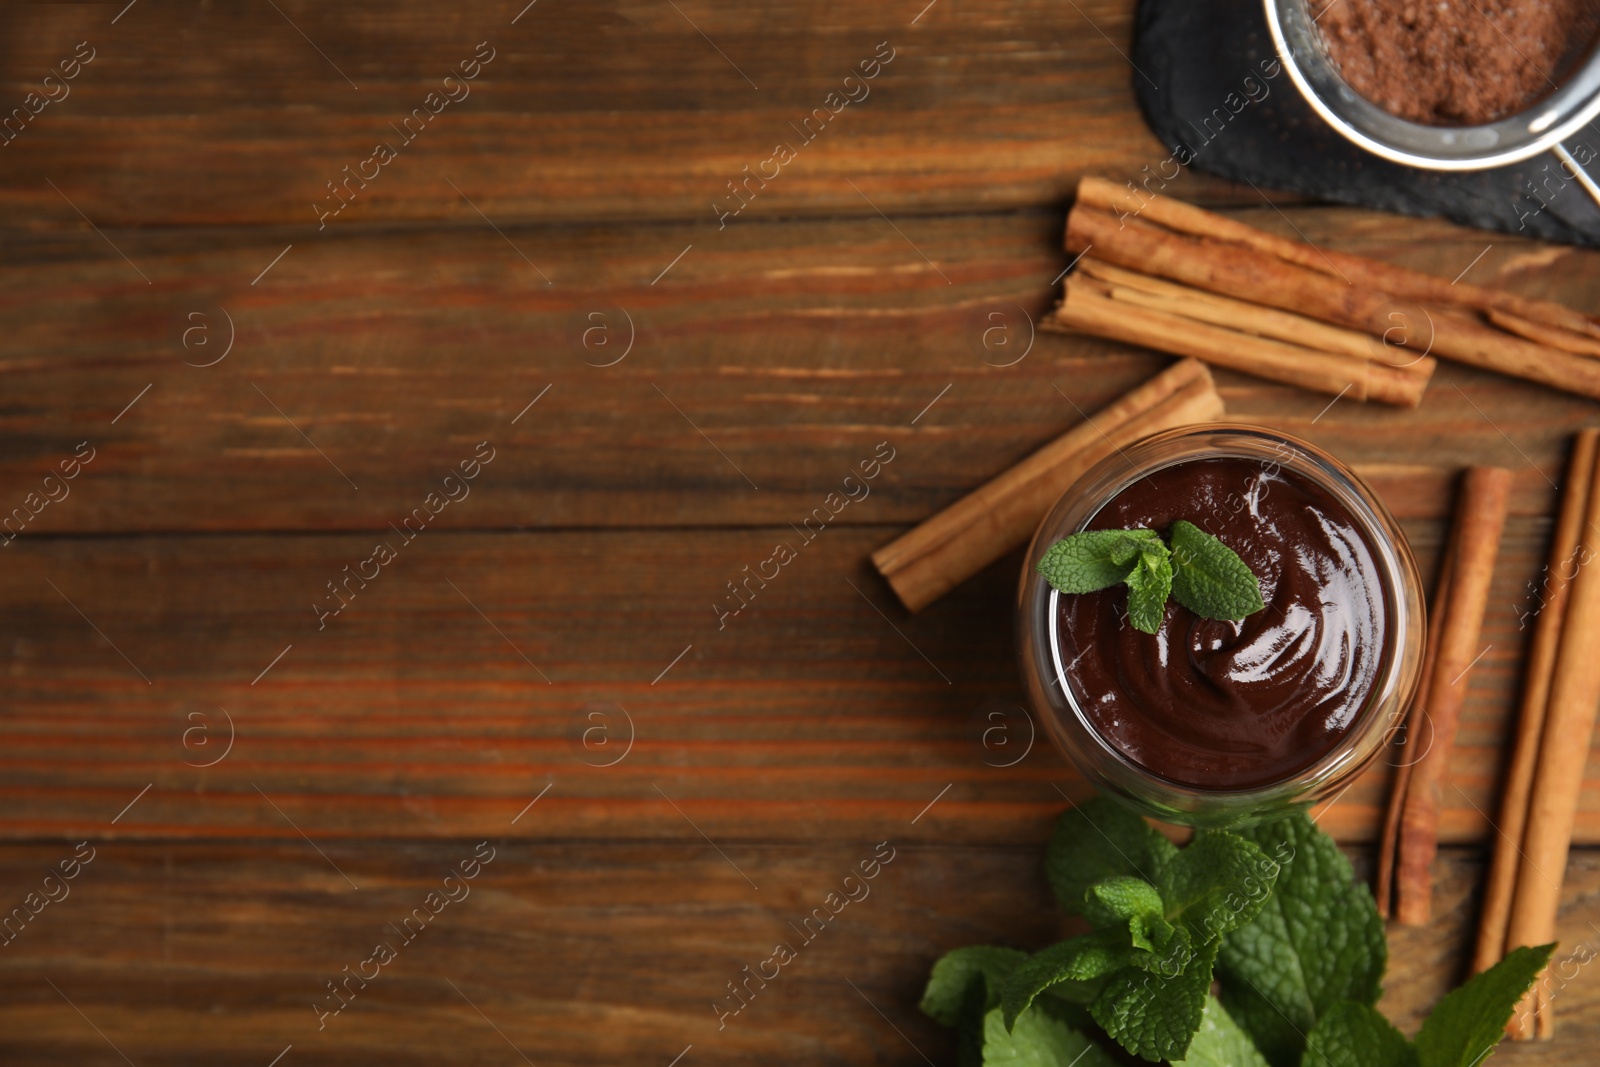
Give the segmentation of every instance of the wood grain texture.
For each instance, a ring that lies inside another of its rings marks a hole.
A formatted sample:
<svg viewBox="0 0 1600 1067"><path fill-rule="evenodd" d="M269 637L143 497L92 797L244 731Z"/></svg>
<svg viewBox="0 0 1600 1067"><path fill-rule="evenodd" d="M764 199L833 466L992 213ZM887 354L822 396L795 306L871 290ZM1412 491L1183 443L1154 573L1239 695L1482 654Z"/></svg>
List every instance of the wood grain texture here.
<svg viewBox="0 0 1600 1067"><path fill-rule="evenodd" d="M101 845L64 900L46 907L0 956L0 1054L8 1065L76 1064L173 1063L261 1067L291 1044L285 1063L422 1063L540 1064L668 1063L689 1045L688 1063L916 1064L953 1061L951 1037L915 1009L928 968L943 950L977 942L1040 948L1070 929L1048 896L1037 849L910 847L899 840L908 821L894 817L859 840L818 847L728 846L725 858L703 844L555 845L492 841L493 861L408 946L390 929L440 885L447 870L473 854L476 841L324 845L326 861L303 843ZM1441 856L1441 919L1423 930L1393 930L1384 1010L1409 1034L1441 994L1460 981L1480 864L1460 849ZM1580 1064L1600 1032L1600 980L1579 967L1555 997L1563 1028L1556 1043L1502 1047L1495 1060L1507 1064ZM1574 857L1560 915L1563 955L1598 942L1600 861L1582 852ZM866 895L805 942L792 928L884 840L895 850ZM44 868L71 852L69 844L10 845L0 853L0 883L8 899L34 890ZM720 1030L712 1003L782 941L798 956ZM379 941L395 943L399 956L320 1029L313 1003L334 1004L325 984L369 956Z"/></svg>
<svg viewBox="0 0 1600 1067"><path fill-rule="evenodd" d="M866 567L867 554L1037 448L1168 361L1095 339L1026 334L1054 300L1066 199L1082 173L1127 178L1168 155L1138 118L1124 58L1134 13L1125 1L863 5L689 2L238 4L122 1L0 8L0 117L85 40L96 57L0 154L0 519L46 490L44 476L87 441L96 458L0 552L0 887L18 903L78 839L96 842L96 862L0 955L0 1059L7 1063L269 1064L401 1062L585 1064L698 1062L918 1063L951 1059L949 1041L913 1010L928 965L944 948L986 940L1034 947L1061 930L1038 871L1049 822L1084 787L1042 741L1028 751L1009 637L1017 558L1005 559L912 620ZM1426 573L1434 567L1454 469L1475 462L1516 471L1509 530L1446 791L1444 840L1486 841L1525 631L1566 435L1600 415L1593 403L1447 366L1417 412L1381 411L1224 373L1218 383L1232 413L1302 434L1361 467L1401 516ZM1600 256L1376 213L1319 208L1190 173L1169 191L1290 236L1592 309L1600 304ZM1407 1031L1464 968L1479 852L1447 847L1438 868L1440 920L1396 938L1388 1006ZM873 892L722 1032L710 1002L881 839L901 849ZM501 849L473 892L322 1032L311 1002L484 837ZM311 606L486 439L496 460L323 629ZM885 440L895 461L722 630L712 606ZM319 231L315 204L485 39L496 53L479 78ZM724 227L714 204L885 40L895 60ZM1595 1041L1596 985L1585 969L1558 992L1562 1039L1500 1052L1506 1064L1584 1063ZM1600 855L1580 848L1571 859L1560 934L1573 948L1592 934ZM1379 765L1321 817L1357 847L1373 835L1387 770ZM1600 844L1600 784L1580 803L1579 839Z"/></svg>
<svg viewBox="0 0 1600 1067"><path fill-rule="evenodd" d="M527 227L508 234L558 281L550 287L489 227L361 233L290 251L255 287L249 283L291 240L257 231L157 231L118 240L156 284L150 288L96 236L24 236L0 250L1 515L8 513L82 440L99 452L70 498L39 513L27 533L195 530L380 529L404 516L475 443L490 438L505 456L441 525L457 528L780 524L797 521L882 439L904 444L909 458L876 485L870 521L917 523L1015 463L1170 361L1111 341L1033 331L1065 262L1057 213L902 220L915 249L881 218L741 227L707 248L686 228ZM1504 465L1516 471L1515 513L1550 514L1567 435L1600 413L1595 403L1465 367L1442 367L1418 411L1387 411L1224 372L1217 377L1230 413L1303 435L1374 474L1401 515L1446 515L1451 472L1465 463ZM1481 236L1455 227L1339 211L1298 209L1291 218L1316 239L1456 275L1482 251ZM1575 253L1529 268L1536 247L1499 242L1472 270L1583 307L1600 303L1600 258ZM1266 208L1241 217L1289 226ZM650 283L689 244L695 245L656 285Z"/></svg>
<svg viewBox="0 0 1600 1067"><path fill-rule="evenodd" d="M761 839L835 833L878 804L917 811L948 784L952 790L919 826L929 839L1039 841L1069 771L1043 747L1010 772L985 765L973 719L988 700L1013 700L1010 606L1017 561L1005 560L912 624L864 566L868 553L1045 442L1167 361L1102 341L1040 334L1029 357L1006 369L981 342L989 311L1043 308L1059 263L1057 215L916 219L918 239L938 252L962 299L880 219L746 228L712 257L686 258L650 287L683 233L531 228L602 271L583 295L601 304L626 279L642 323L640 350L610 369L582 365L583 298L549 296L493 232L368 233L280 263L257 288L238 280L241 347L214 368L183 367L215 357L179 343L193 295L231 302L213 279L244 276L282 247L256 234L227 251L198 248L193 231L153 234L139 256L181 295L157 312L120 258L56 235L18 244L0 344L14 355L2 470L15 507L81 439L98 449L66 500L47 506L14 544L0 590L13 692L7 834L89 830L152 780L158 784L117 834L293 834L249 785L253 780L313 835L487 833L552 779L550 833L674 837L686 828L649 784L657 780L707 832ZM1457 463L1500 463L1515 469L1514 514L1451 778L1441 830L1447 842L1485 839L1521 654L1567 434L1595 418L1594 404L1472 370L1445 366L1419 411L1397 414L1223 374L1229 410L1303 435L1358 464L1402 517L1425 569L1432 568ZM484 438L497 458L329 633L318 632L313 604L431 491ZM720 632L714 604L801 522L885 439L897 457L764 596ZM1473 233L1429 223L1369 227L1358 213L1296 209L1293 219L1313 237L1442 268L1482 252ZM1592 256L1543 256L1531 247L1492 249L1473 268L1531 291L1578 297L1600 283ZM573 748L608 701L639 713L640 751L602 776ZM218 750L187 751L180 739L219 707L240 715L241 748L213 772L189 769ZM1380 766L1335 806L1325 823L1346 840L1371 837L1386 773ZM1600 842L1600 788L1581 804L1579 840ZM72 607L73 603L156 682L148 687ZM521 655L447 585L467 591ZM250 682L290 643L295 649L257 685ZM689 644L696 647L659 684L649 684Z"/></svg>
<svg viewBox="0 0 1600 1067"><path fill-rule="evenodd" d="M388 531L399 557L321 629L313 604L338 605L325 586L372 552L377 535L141 536L18 540L0 577L0 647L8 651L7 715L0 719L0 835L234 836L405 837L503 833L539 837L680 838L694 826L716 839L834 841L942 799L906 835L907 841L1042 843L1061 794L1082 795L1083 786L1043 739L1019 760L1033 723L1018 709L1011 618L1019 557L1008 557L912 619L867 564L868 553L903 527L829 526L808 544L787 527L519 533L425 531L410 544ZM1515 516L1508 524L1477 663L1442 798L1442 841L1486 841L1515 698L1529 582L1543 562L1547 520ZM1389 769L1380 762L1326 812L1322 824L1344 840L1374 840ZM737 616L728 588L782 541L798 554ZM1406 530L1430 574L1444 530L1442 521L1410 521ZM1577 838L1600 843L1600 789L1584 790ZM536 821L508 822L537 793L553 781ZM212 769L193 769L221 754L227 719L235 723L236 747ZM999 708L1009 729L985 746L987 711ZM113 828L105 822L152 780L156 786ZM636 743L621 759L630 719ZM909 449L885 469L916 461Z"/></svg>
<svg viewBox="0 0 1600 1067"><path fill-rule="evenodd" d="M34 226L78 228L83 221L47 183L51 180L99 225L290 224L308 241L317 235L316 203L383 140L401 152L329 227L387 219L480 221L451 183L495 220L689 218L708 236L718 230L714 200L737 204L727 188L788 142L797 154L732 226L756 217L921 211L1037 205L1065 199L1081 173L1133 174L1170 156L1141 123L1130 88L1131 6L1120 1L939 4L917 18L927 0L878 7L835 3L718 5L699 0L674 6L638 0L585 4L581 14L537 5L512 26L522 3L404 3L224 5L145 0L112 27L112 5L9 5L0 20L8 110L83 39L98 51L63 101L47 106L0 154L0 213ZM497 53L459 103L449 104L406 146L395 129L483 40ZM807 143L795 128L826 101L885 41L895 58ZM1223 183L1194 177L1197 192L1217 191Z"/></svg>

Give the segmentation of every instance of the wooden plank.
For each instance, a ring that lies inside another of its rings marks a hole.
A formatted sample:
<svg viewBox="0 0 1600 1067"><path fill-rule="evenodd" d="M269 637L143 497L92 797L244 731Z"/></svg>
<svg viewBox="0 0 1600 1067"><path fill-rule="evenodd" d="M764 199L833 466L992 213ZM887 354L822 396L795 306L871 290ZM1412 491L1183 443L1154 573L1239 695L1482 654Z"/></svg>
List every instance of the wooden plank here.
<svg viewBox="0 0 1600 1067"><path fill-rule="evenodd" d="M1011 617L1019 557L1014 554L913 619L896 608L866 556L902 528L827 527L807 543L790 527L499 534L424 530L411 544L394 533L301 536L131 536L18 540L0 574L0 648L6 649L7 713L0 718L0 835L435 837L506 832L541 838L681 838L698 828L718 840L836 840L868 833L883 818L909 817L939 800L906 836L907 841L1040 843L1064 792L1081 796L1084 787L1043 739L1021 759L1032 724L1019 710L1009 711L1009 748L985 745L986 710L1017 708ZM1488 834L1547 520L1514 516L1509 525L1457 747L1441 825L1443 840L1482 841ZM1388 769L1374 768L1322 817L1329 831L1351 841L1372 840ZM772 555L775 542L793 545L797 556L764 588L752 580L742 612L727 585ZM366 586L345 584L346 608L327 588L386 538L397 556ZM1428 520L1407 525L1426 573L1431 573L1443 524ZM1600 778L1585 791L1577 837L1600 843ZM508 821L548 784L551 791L513 832ZM105 823L146 785L154 786L114 828ZM196 766L221 757L232 718L237 743L209 770Z"/></svg>
<svg viewBox="0 0 1600 1067"><path fill-rule="evenodd" d="M1129 89L1132 3L671 4L627 0L585 6L457 5L447 9L421 2L322 5L302 1L209 8L147 0L113 24L100 5L9 5L0 13L0 40L7 41L6 113L87 40L95 58L0 153L0 217L9 225L77 228L83 224L50 181L99 226L290 224L302 240L316 240L319 215L312 205L337 203L327 184L349 180L353 201L328 227L394 219L480 221L466 197L492 219L695 219L706 234L716 233L718 201L737 206L728 184L749 174L778 174L762 188L758 177L744 188L756 197L734 226L752 217L1007 208L1062 200L1083 172L1136 174L1171 154L1146 130ZM400 126L483 41L494 55L407 143ZM844 81L876 56L893 57L865 86ZM384 141L398 157L382 167L363 164ZM774 145L788 144L795 157L778 169ZM1190 178L1197 192L1218 192L1224 183Z"/></svg>
<svg viewBox="0 0 1600 1067"><path fill-rule="evenodd" d="M0 1056L11 1065L182 1062L261 1067L292 1045L283 1062L415 1064L453 1062L566 1064L669 1063L692 1044L682 1063L818 1062L916 1064L953 1061L951 1035L920 1015L915 1004L932 961L949 948L982 942L1040 948L1068 930L1047 894L1035 849L918 847L900 841L907 819L892 817L860 840L805 848L729 845L725 857L703 844L532 845L494 840L493 857L409 945L390 930L442 885L446 871L474 855L476 841L323 845L326 861L304 844L100 844L63 899L47 906L7 947L0 983ZM1384 1010L1409 1034L1435 1000L1459 980L1482 865L1475 854L1451 849L1441 854L1440 919L1428 928L1393 930ZM1498 1059L1510 1064L1580 1064L1600 1034L1600 986L1592 971L1575 966L1556 998L1560 1029L1555 1043L1501 1048ZM1580 850L1569 864L1559 928L1563 956L1598 942L1600 856ZM0 848L0 879L9 903L37 890L45 869L73 853L71 844L34 843ZM880 840L894 850L860 898L805 941L792 929L862 861L872 859ZM713 1005L781 942L793 945L797 956L720 1029ZM335 1004L325 985L370 957L377 942L394 943L396 955L338 1014L320 1018L312 1004Z"/></svg>
<svg viewBox="0 0 1600 1067"><path fill-rule="evenodd" d="M1435 919L1424 927L1406 927L1388 923L1389 961L1380 1008L1406 1035L1413 1037L1438 999L1468 978L1486 864L1479 851L1445 848L1435 864ZM1565 874L1551 982L1556 1019L1556 1039L1552 1042L1502 1043L1493 1055L1498 1064L1544 1065L1585 1063L1592 1059L1589 1029L1600 1024L1600 983L1587 965L1600 950L1600 933L1592 887L1600 884L1600 852L1574 849ZM1361 878L1371 880L1371 852L1346 849Z"/></svg>
<svg viewBox="0 0 1600 1067"><path fill-rule="evenodd" d="M915 249L881 218L731 228L715 247L698 244L691 227L512 229L514 241L555 276L550 287L490 228L349 233L289 252L255 287L249 282L292 242L288 232L155 231L120 242L155 284L154 290L96 236L26 236L0 249L0 492L0 515L9 514L83 441L97 456L68 499L42 508L26 533L191 530L380 529L400 520L479 440L492 439L500 455L467 504L439 517L451 528L781 524L796 521L883 439L907 455L843 521L915 523L1004 469L1167 362L1114 342L1032 332L1064 264L1058 214L902 219ZM1446 365L1415 413L1340 402L1238 375L1218 375L1230 412L1302 434L1377 474L1396 510L1417 518L1445 515L1450 472L1465 462L1505 464L1519 472L1514 511L1547 514L1566 436L1596 416L1593 403L1493 375ZM1481 235L1455 227L1341 211L1295 210L1293 219L1318 238L1454 275L1483 250ZM1471 269L1580 306L1600 305L1600 254L1575 252L1542 259L1535 246L1501 241Z"/></svg>
<svg viewBox="0 0 1600 1067"><path fill-rule="evenodd" d="M1126 0L858 8L617 1L583 6L209 5L8 5L0 14L10 107L82 39L96 60L0 154L0 516L86 440L96 460L0 554L0 633L9 685L0 718L0 878L18 903L77 839L95 840L98 859L7 951L0 1061L268 1063L282 1052L324 1061L597 1063L735 1061L920 1062L952 1051L913 1006L928 965L941 949L985 939L1035 947L1061 931L1038 875L1038 848L1063 800L1085 788L1042 741L1011 763L1035 730L1013 710L1002 747L985 712L1015 708L1010 606L1018 560L1007 559L916 620L904 618L865 565L866 554L1164 364L1163 358L1096 341L1040 336L1026 359L1006 367L1062 268L1060 211L1080 173L1128 176L1165 158L1128 94ZM1516 501L1441 826L1446 841L1484 841L1562 443L1596 408L1532 387L1447 367L1419 413L1378 412L1223 374L1232 410L1308 436L1362 466L1396 508L1431 571L1456 465L1490 461L1518 469ZM1600 257L1350 210L1261 207L1259 194L1189 173L1170 191L1319 242L1592 307L1600 305ZM1397 936L1388 1007L1410 1032L1426 1004L1459 978L1479 863L1447 848L1439 877L1443 923ZM323 1031L310 1002L484 837L500 849L475 892ZM873 894L721 1031L710 1000L886 837L901 850ZM484 38L497 52L472 89L321 230L314 203ZM714 203L882 40L897 50L871 90L723 227ZM885 439L897 458L752 604L719 628L713 603ZM496 461L323 630L311 606L327 589L486 439ZM1563 1041L1502 1052L1503 1062L1552 1063L1593 1046L1595 991L1586 969L1558 997ZM1378 767L1321 817L1346 841L1371 838L1387 769ZM1563 940L1591 944L1600 858L1580 849L1567 885ZM1600 843L1600 779L1585 792L1579 839Z"/></svg>

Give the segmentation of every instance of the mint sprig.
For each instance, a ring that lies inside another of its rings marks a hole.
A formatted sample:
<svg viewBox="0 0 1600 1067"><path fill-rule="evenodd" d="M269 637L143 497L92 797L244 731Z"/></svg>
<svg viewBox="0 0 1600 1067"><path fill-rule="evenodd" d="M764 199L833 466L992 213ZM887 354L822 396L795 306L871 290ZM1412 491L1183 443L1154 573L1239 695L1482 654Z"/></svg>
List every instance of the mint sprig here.
<svg viewBox="0 0 1600 1067"><path fill-rule="evenodd" d="M1128 619L1134 627L1144 632L1154 634L1158 631L1165 615L1165 605L1173 589L1174 571L1171 553L1161 541L1155 540L1142 547L1134 567L1125 580L1129 590Z"/></svg>
<svg viewBox="0 0 1600 1067"><path fill-rule="evenodd" d="M1029 957L1020 950L998 946L979 945L961 948L949 952L936 963L928 981L920 1006L923 1012L945 1026L957 1026L966 997L976 984L982 983L980 999L985 1011L998 1006L1001 984L1015 967Z"/></svg>
<svg viewBox="0 0 1600 1067"><path fill-rule="evenodd" d="M1121 927L1126 929L1134 947L1158 952L1170 938L1171 925L1165 920L1165 906L1158 890L1150 883L1136 877L1114 876L1102 880L1089 887L1083 900L1083 913L1097 929Z"/></svg>
<svg viewBox="0 0 1600 1067"><path fill-rule="evenodd" d="M1196 946L1187 946L1187 937L1180 928L1177 940L1183 943L1187 957L1181 969L1170 974L1170 962L1165 970L1141 974L1130 969L1113 976L1091 1008L1091 1014L1111 1038L1135 1055L1148 1060L1182 1060L1200 1026L1211 983L1217 942Z"/></svg>
<svg viewBox="0 0 1600 1067"><path fill-rule="evenodd" d="M1381 994L1388 953L1383 924L1367 886L1355 882L1352 867L1334 841L1301 814L1241 831L1265 853L1284 863L1269 902L1250 923L1232 932L1223 946L1218 968L1224 980L1223 1002L1235 1021L1249 1033L1273 1067L1290 1067L1300 1062L1306 1038L1325 1013L1342 1000L1375 1006Z"/></svg>
<svg viewBox="0 0 1600 1067"><path fill-rule="evenodd" d="M1133 813L1109 800L1096 798L1065 814L1047 854L1046 868L1063 906L1086 917L1095 932L1053 945L1016 966L1001 988L1001 1002L1006 1023L1012 1024L1045 993L1087 1006L1094 1021L1128 1050L1147 1059L1181 1060L1201 1022L1222 935L1252 918L1262 908L1279 867L1254 844L1230 832L1202 830L1185 850L1175 848Z"/></svg>
<svg viewBox="0 0 1600 1067"><path fill-rule="evenodd" d="M1195 1034L1184 1059L1173 1063L1173 1067L1269 1067L1246 1033L1235 1023L1215 997L1209 997L1206 1003L1199 1030Z"/></svg>
<svg viewBox="0 0 1600 1067"><path fill-rule="evenodd" d="M1503 959L1442 999L1425 1021L1415 1041L1420 1067L1474 1067L1483 1061L1498 1042L1517 1004L1549 961L1556 946L1550 944L1536 947L1520 947L1507 954Z"/></svg>
<svg viewBox="0 0 1600 1067"><path fill-rule="evenodd" d="M1051 544L1038 564L1038 572L1058 591L1071 594L1089 593L1123 583L1129 588L1128 619L1137 630L1152 634L1159 632L1169 595L1197 616L1236 621L1264 607L1257 578L1234 550L1193 524L1179 519L1170 525L1170 547L1155 530L1141 529L1082 531Z"/></svg>
<svg viewBox="0 0 1600 1067"><path fill-rule="evenodd" d="M1125 581L1137 562L1142 548L1160 543L1160 536L1153 530L1139 528L1128 530L1086 531L1070 536L1051 545L1039 563L1039 570L1056 589L1069 593L1089 593Z"/></svg>
<svg viewBox="0 0 1600 1067"><path fill-rule="evenodd" d="M1323 1064L1329 1067L1419 1067L1416 1050L1390 1022L1374 1008L1354 1001L1341 1001L1325 1014L1307 1037L1302 1063Z"/></svg>
<svg viewBox="0 0 1600 1067"><path fill-rule="evenodd" d="M1263 608L1258 580L1239 556L1218 539L1189 522L1179 520L1172 523L1170 534L1174 574L1171 592L1185 608L1202 617L1231 620L1241 619Z"/></svg>
<svg viewBox="0 0 1600 1067"><path fill-rule="evenodd" d="M1069 1063L1109 1067L1114 1062L1099 1042L1114 1042L1135 1056L1180 1067L1476 1067L1492 1052L1514 1007L1550 959L1554 945L1519 949L1442 1000L1411 1042L1376 1010L1388 950L1373 900L1335 844L1301 812L1237 833L1202 830L1180 850L1136 814L1101 798L1062 813L1046 854L1046 874L1063 907L1087 919L1094 930L1031 955L995 945L956 949L936 963L921 1005L927 1014L958 1031L959 1062L1039 1067ZM1221 1001L1210 994L1214 976L1221 984Z"/></svg>
<svg viewBox="0 0 1600 1067"><path fill-rule="evenodd" d="M1140 816L1121 804L1098 798L1064 811L1059 817L1045 852L1045 875L1058 902L1067 912L1087 915L1086 897L1094 885L1120 877L1134 877L1153 884L1159 872L1176 859L1181 851Z"/></svg>
<svg viewBox="0 0 1600 1067"><path fill-rule="evenodd" d="M1067 1021L1051 1006L1031 1009L1019 1018L1013 1027L1008 1028L999 1009L989 1012L984 1021L984 1040L981 1050L981 1063L987 1067L1116 1067L1118 1063L1095 1041Z"/></svg>

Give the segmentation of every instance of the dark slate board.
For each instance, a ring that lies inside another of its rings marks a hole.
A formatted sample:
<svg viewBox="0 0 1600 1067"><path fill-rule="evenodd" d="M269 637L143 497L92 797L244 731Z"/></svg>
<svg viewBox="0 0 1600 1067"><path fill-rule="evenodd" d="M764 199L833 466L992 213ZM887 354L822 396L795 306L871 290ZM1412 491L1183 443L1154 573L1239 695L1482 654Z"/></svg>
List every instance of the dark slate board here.
<svg viewBox="0 0 1600 1067"><path fill-rule="evenodd" d="M1550 152L1513 165L1475 173L1432 172L1390 163L1346 141L1312 110L1276 59L1261 0L1141 0L1138 8L1133 83L1148 124L1181 161L1229 179L1335 201L1420 216L1442 216L1459 223L1562 242L1600 248L1600 209ZM1600 132L1592 126L1566 142L1580 161L1591 157L1580 145L1600 152ZM1167 161L1149 166L1150 173L1171 177L1177 164ZM1589 172L1600 177L1600 160L1590 162Z"/></svg>

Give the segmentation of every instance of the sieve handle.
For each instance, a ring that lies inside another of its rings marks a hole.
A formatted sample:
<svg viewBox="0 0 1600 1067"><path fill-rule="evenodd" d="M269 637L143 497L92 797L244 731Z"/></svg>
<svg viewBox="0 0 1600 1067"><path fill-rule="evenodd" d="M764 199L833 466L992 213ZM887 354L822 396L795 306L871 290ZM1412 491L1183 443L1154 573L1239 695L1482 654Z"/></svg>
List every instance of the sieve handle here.
<svg viewBox="0 0 1600 1067"><path fill-rule="evenodd" d="M1600 206L1600 186L1595 181L1584 169L1562 143L1558 142L1552 147L1552 152L1567 165L1568 172L1580 183L1596 204Z"/></svg>

